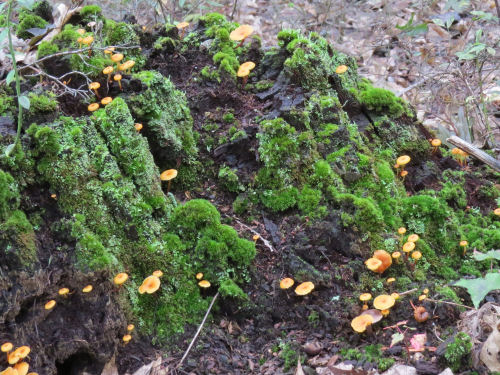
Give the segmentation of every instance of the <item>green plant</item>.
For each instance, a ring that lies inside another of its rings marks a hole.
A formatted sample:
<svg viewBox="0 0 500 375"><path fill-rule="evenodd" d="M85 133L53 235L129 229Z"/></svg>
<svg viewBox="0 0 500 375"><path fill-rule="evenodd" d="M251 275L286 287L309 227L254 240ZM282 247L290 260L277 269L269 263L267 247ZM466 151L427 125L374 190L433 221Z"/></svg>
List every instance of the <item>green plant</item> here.
<svg viewBox="0 0 500 375"><path fill-rule="evenodd" d="M459 332L455 337L453 342L447 345L444 355L446 360L451 369L455 372L462 368L469 366L470 362L470 355L472 347L472 341L469 335L463 332Z"/></svg>
<svg viewBox="0 0 500 375"><path fill-rule="evenodd" d="M491 273L487 273L485 277L481 278L471 279L461 279L457 281L454 285L464 287L467 291L471 297L471 299L475 308L478 308L480 303L489 292L500 289L500 273L496 272Z"/></svg>

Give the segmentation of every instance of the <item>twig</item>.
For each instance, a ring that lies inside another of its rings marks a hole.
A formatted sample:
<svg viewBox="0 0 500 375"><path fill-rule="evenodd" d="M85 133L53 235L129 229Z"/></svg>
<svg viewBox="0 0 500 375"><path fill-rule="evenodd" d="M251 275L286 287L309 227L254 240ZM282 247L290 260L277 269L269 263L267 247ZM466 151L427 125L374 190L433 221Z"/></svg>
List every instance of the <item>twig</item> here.
<svg viewBox="0 0 500 375"><path fill-rule="evenodd" d="M430 298L426 298L425 301L428 301L438 303L442 303L456 306L461 307L472 310L474 310L476 309L465 305L452 302L436 300Z"/></svg>
<svg viewBox="0 0 500 375"><path fill-rule="evenodd" d="M446 140L446 141L454 145L488 165L496 171L500 173L500 161L494 158L487 154L483 151L477 148L471 144L456 136L452 136Z"/></svg>
<svg viewBox="0 0 500 375"><path fill-rule="evenodd" d="M498 17L499 21L500 24L500 6L498 0L495 0L495 3Z"/></svg>
<svg viewBox="0 0 500 375"><path fill-rule="evenodd" d="M74 89L69 87L61 81L65 76L72 74L79 74L85 77L88 83L90 81L87 76L83 73L75 71L76 72L69 72L60 77L56 77L49 74L44 71L40 68L30 67L37 73L33 74L26 75L26 77L33 77L42 76L46 77L55 82L59 85L67 92L74 96L79 96L85 99L89 99L90 97L87 90L79 89L80 88Z"/></svg>
<svg viewBox="0 0 500 375"><path fill-rule="evenodd" d="M254 234L259 236L259 238L263 243L271 252L275 252L275 250L274 248L269 241L264 238L256 231L250 227L243 223L237 219L233 217L234 220L240 225L246 229L250 231Z"/></svg>
<svg viewBox="0 0 500 375"><path fill-rule="evenodd" d="M214 296L212 300L198 329L195 335L191 341L190 344L187 349L176 368L179 368L182 364L188 355L191 349L200 333L207 318L211 310L211 309L219 294L219 292L217 292Z"/></svg>
<svg viewBox="0 0 500 375"><path fill-rule="evenodd" d="M400 293L398 293L399 295L400 296L412 293L418 290L418 288L416 288Z"/></svg>

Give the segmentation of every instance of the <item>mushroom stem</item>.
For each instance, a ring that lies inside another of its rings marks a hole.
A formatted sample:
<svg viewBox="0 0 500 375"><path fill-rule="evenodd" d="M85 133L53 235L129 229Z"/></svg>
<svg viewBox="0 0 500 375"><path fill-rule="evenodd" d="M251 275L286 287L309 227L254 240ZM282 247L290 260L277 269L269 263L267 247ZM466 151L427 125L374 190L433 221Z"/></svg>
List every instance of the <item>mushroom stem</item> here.
<svg viewBox="0 0 500 375"><path fill-rule="evenodd" d="M248 75L244 77L243 78L242 85L242 89L244 89L246 84L248 80Z"/></svg>
<svg viewBox="0 0 500 375"><path fill-rule="evenodd" d="M118 80L119 87L122 92L122 89L121 80Z"/></svg>
<svg viewBox="0 0 500 375"><path fill-rule="evenodd" d="M171 185L171 180L169 180L168 182L167 191L167 195L169 193Z"/></svg>
<svg viewBox="0 0 500 375"><path fill-rule="evenodd" d="M100 95L98 93L97 89L95 89L93 90L96 95L98 99L100 99Z"/></svg>
<svg viewBox="0 0 500 375"><path fill-rule="evenodd" d="M373 334L372 325L370 324L366 326L366 331L367 335L371 335Z"/></svg>
<svg viewBox="0 0 500 375"><path fill-rule="evenodd" d="M245 38L241 40L241 42L234 48L238 48L242 46L245 40Z"/></svg>

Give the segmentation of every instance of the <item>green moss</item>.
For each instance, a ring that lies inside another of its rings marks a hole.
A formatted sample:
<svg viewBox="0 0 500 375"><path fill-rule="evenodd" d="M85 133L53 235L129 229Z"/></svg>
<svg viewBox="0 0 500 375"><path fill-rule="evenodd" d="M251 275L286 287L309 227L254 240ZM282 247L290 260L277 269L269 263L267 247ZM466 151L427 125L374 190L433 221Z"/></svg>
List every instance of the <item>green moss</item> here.
<svg viewBox="0 0 500 375"><path fill-rule="evenodd" d="M264 190L260 198L265 207L274 212L286 211L286 210L295 206L297 202L298 192L297 188L293 187L286 187L281 189L275 190Z"/></svg>
<svg viewBox="0 0 500 375"><path fill-rule="evenodd" d="M238 177L234 170L226 166L222 166L219 170L218 177L220 183L223 188L231 192L237 192L243 189L239 181Z"/></svg>
<svg viewBox="0 0 500 375"><path fill-rule="evenodd" d="M30 101L30 108L29 110L31 114L40 113L44 113L53 112L57 109L58 105L55 94L51 92L46 92L40 95L36 94L32 92L27 95Z"/></svg>
<svg viewBox="0 0 500 375"><path fill-rule="evenodd" d="M37 51L37 58L39 59L43 57L57 53L59 51L59 47L55 44L51 42L46 41L42 41L39 45Z"/></svg>
<svg viewBox="0 0 500 375"><path fill-rule="evenodd" d="M9 173L5 172L0 169L0 220L5 220L11 209L19 206L19 200L20 198L18 190L17 185L14 179Z"/></svg>
<svg viewBox="0 0 500 375"><path fill-rule="evenodd" d="M233 124L235 121L235 117L233 113L229 112L225 114L224 114L222 118L223 122L224 122L228 124Z"/></svg>
<svg viewBox="0 0 500 375"><path fill-rule="evenodd" d="M78 26L73 25L69 24L66 24L61 32L54 37L53 42L57 44L59 48L68 47L73 47L78 46L77 40L81 35L77 32Z"/></svg>
<svg viewBox="0 0 500 375"><path fill-rule="evenodd" d="M82 8L79 13L83 20L81 21L85 24L91 21L94 21L99 18L102 18L102 10L100 6L96 5L87 5L83 7Z"/></svg>
<svg viewBox="0 0 500 375"><path fill-rule="evenodd" d="M303 214L311 218L321 218L327 215L327 211L326 206L319 206L322 198L322 193L318 190L306 185L301 191L297 201L298 208L300 209Z"/></svg>
<svg viewBox="0 0 500 375"><path fill-rule="evenodd" d="M224 279L226 280L221 281L219 289L221 296L226 297L230 297L242 299L248 299L248 297L242 290L233 280L229 279Z"/></svg>
<svg viewBox="0 0 500 375"><path fill-rule="evenodd" d="M208 66L205 66L200 72L200 76L205 80L220 83L221 81L220 75L218 71Z"/></svg>
<svg viewBox="0 0 500 375"><path fill-rule="evenodd" d="M447 363L454 372L458 371L463 368L466 368L470 366L471 358L470 356L472 347L473 345L470 336L463 332L459 332L454 338L454 341L447 346L444 356Z"/></svg>
<svg viewBox="0 0 500 375"><path fill-rule="evenodd" d="M13 97L9 95L4 94L0 94L0 114L5 115L15 109Z"/></svg>
<svg viewBox="0 0 500 375"><path fill-rule="evenodd" d="M376 363L379 371L382 372L388 370L396 361L392 358L383 358L382 345L378 344L373 345L369 345L365 346L363 351L356 349L341 349L340 352L341 355L344 359L369 362Z"/></svg>
<svg viewBox="0 0 500 375"><path fill-rule="evenodd" d="M390 91L385 89L372 87L368 82L364 81L359 86L360 90L358 100L370 110L396 118L401 116L406 110L406 104L402 99L397 97Z"/></svg>
<svg viewBox="0 0 500 375"><path fill-rule="evenodd" d="M48 23L44 19L37 15L23 8L19 13L18 17L18 21L19 21L17 26L16 35L20 38L24 39L28 39L34 36L26 30L33 28L44 28Z"/></svg>

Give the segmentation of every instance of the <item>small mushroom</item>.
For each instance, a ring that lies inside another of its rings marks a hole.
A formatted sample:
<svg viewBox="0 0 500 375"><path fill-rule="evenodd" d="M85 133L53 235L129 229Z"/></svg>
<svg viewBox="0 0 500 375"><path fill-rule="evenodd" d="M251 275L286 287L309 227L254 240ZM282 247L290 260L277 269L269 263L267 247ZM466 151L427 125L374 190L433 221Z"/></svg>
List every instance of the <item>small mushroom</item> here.
<svg viewBox="0 0 500 375"><path fill-rule="evenodd" d="M111 74L114 70L114 67L112 66L106 66L108 67L104 68L102 72L108 76L107 80L110 82L112 82L111 79Z"/></svg>
<svg viewBox="0 0 500 375"><path fill-rule="evenodd" d="M130 324L128 325L127 326L127 331L129 332L133 331L135 327L134 324Z"/></svg>
<svg viewBox="0 0 500 375"><path fill-rule="evenodd" d="M93 286L89 284L90 285L85 286L82 290L83 293L89 293L93 290Z"/></svg>
<svg viewBox="0 0 500 375"><path fill-rule="evenodd" d="M468 243L469 242L465 240L461 240L463 241L460 241L459 246L463 248L463 254L461 255L465 256L466 254Z"/></svg>
<svg viewBox="0 0 500 375"><path fill-rule="evenodd" d="M373 318L371 315L367 314L363 314L354 318L351 322L351 326L355 332L360 333L362 333L368 330L368 333L371 333L371 325L373 322Z"/></svg>
<svg viewBox="0 0 500 375"><path fill-rule="evenodd" d="M97 110L99 107L99 103L91 103L88 107L88 111L92 112Z"/></svg>
<svg viewBox="0 0 500 375"><path fill-rule="evenodd" d="M50 310L56 305L56 301L55 300L51 300L47 302L44 306L45 310Z"/></svg>
<svg viewBox="0 0 500 375"><path fill-rule="evenodd" d="M21 359L18 354L15 351L8 354L7 357L8 364L13 365L14 365L19 362L20 358Z"/></svg>
<svg viewBox="0 0 500 375"><path fill-rule="evenodd" d="M131 60L129 60L120 65L120 70L128 72L126 73L130 75L132 67L135 65L135 61Z"/></svg>
<svg viewBox="0 0 500 375"><path fill-rule="evenodd" d="M288 289L293 286L295 282L294 281L292 278L285 278L280 281L280 288L284 290Z"/></svg>
<svg viewBox="0 0 500 375"><path fill-rule="evenodd" d="M493 213L495 214L493 215L500 216L500 207L495 209L494 209Z"/></svg>
<svg viewBox="0 0 500 375"><path fill-rule="evenodd" d="M156 270L151 274L154 276L158 277L158 278L163 276L163 272L160 270Z"/></svg>
<svg viewBox="0 0 500 375"><path fill-rule="evenodd" d="M83 37L79 37L78 36L77 41L79 45L80 50L81 49L83 44Z"/></svg>
<svg viewBox="0 0 500 375"><path fill-rule="evenodd" d="M139 293L142 294L146 293L151 294L152 294L158 290L161 284L159 277L152 275L147 277L139 288Z"/></svg>
<svg viewBox="0 0 500 375"><path fill-rule="evenodd" d="M297 295L302 296L309 294L314 288L315 287L313 283L309 281L308 282L304 282L300 284L296 287L295 292Z"/></svg>
<svg viewBox="0 0 500 375"><path fill-rule="evenodd" d="M260 235L258 234L256 234L252 236L252 240L255 242L256 242L260 239Z"/></svg>
<svg viewBox="0 0 500 375"><path fill-rule="evenodd" d="M335 72L338 74L342 74L345 73L348 69L349 68L345 65L340 65L336 68Z"/></svg>
<svg viewBox="0 0 500 375"><path fill-rule="evenodd" d="M178 174L177 170L173 169L168 169L170 170L166 170L161 173L160 178L163 181L168 181L167 194L169 193L172 179L174 179L177 175Z"/></svg>
<svg viewBox="0 0 500 375"><path fill-rule="evenodd" d="M26 362L19 362L14 366L14 370L16 370L18 375L27 375L27 374L29 370L29 364Z"/></svg>
<svg viewBox="0 0 500 375"><path fill-rule="evenodd" d="M203 277L204 276L203 273L200 272L195 275L197 276L195 276L197 280L201 280Z"/></svg>
<svg viewBox="0 0 500 375"><path fill-rule="evenodd" d="M413 242L406 242L403 246L403 248L402 248L406 255L406 259L408 259L408 254L415 249L415 243Z"/></svg>
<svg viewBox="0 0 500 375"><path fill-rule="evenodd" d="M122 90L121 79L122 79L122 75L120 74L115 74L113 77L114 81L117 81L119 85L120 90Z"/></svg>
<svg viewBox="0 0 500 375"><path fill-rule="evenodd" d="M408 171L407 170L403 170L400 172L400 176L404 178L403 179L408 175Z"/></svg>
<svg viewBox="0 0 500 375"><path fill-rule="evenodd" d="M419 251L414 251L413 253L412 251L411 257L415 260L417 261L421 259L422 255L423 254Z"/></svg>
<svg viewBox="0 0 500 375"><path fill-rule="evenodd" d="M254 69L255 67L255 63L251 61L249 61L240 65L240 66L237 73L237 77L243 78L242 87L243 88L244 88L247 82L250 71Z"/></svg>
<svg viewBox="0 0 500 375"><path fill-rule="evenodd" d="M70 291L69 289L65 287L66 288L62 288L58 290L58 294L62 296L66 296L68 295Z"/></svg>
<svg viewBox="0 0 500 375"><path fill-rule="evenodd" d="M398 229L398 234L403 235L406 233L406 229L405 227L401 227L399 228Z"/></svg>
<svg viewBox="0 0 500 375"><path fill-rule="evenodd" d="M131 341L132 337L130 334L127 334L122 337L122 342L123 340L124 344L126 344Z"/></svg>
<svg viewBox="0 0 500 375"><path fill-rule="evenodd" d="M419 301L422 301L426 299L427 297L427 295L425 294L423 294L418 297Z"/></svg>
<svg viewBox="0 0 500 375"><path fill-rule="evenodd" d="M381 274L388 268L392 265L392 259L391 254L384 250L376 250L374 253L373 258L379 259L382 263L378 268L376 271L377 273Z"/></svg>
<svg viewBox="0 0 500 375"><path fill-rule="evenodd" d="M0 375L18 375L18 374L17 370L9 366L4 370L0 372Z"/></svg>
<svg viewBox="0 0 500 375"><path fill-rule="evenodd" d="M117 70L120 70L120 62L124 57L124 55L120 53L119 53L111 55L111 59L112 61L117 64Z"/></svg>
<svg viewBox="0 0 500 375"><path fill-rule="evenodd" d="M210 287L211 285L212 284L208 281L206 280L202 280L198 282L198 285L202 288L206 289Z"/></svg>
<svg viewBox="0 0 500 375"><path fill-rule="evenodd" d="M436 138L434 140L433 138L430 142L433 147L433 149L432 153L436 153L438 149L441 145L442 143L440 139Z"/></svg>
<svg viewBox="0 0 500 375"><path fill-rule="evenodd" d="M392 257L396 262L397 263L398 263L401 256L401 252L397 251L396 251L392 253Z"/></svg>
<svg viewBox="0 0 500 375"><path fill-rule="evenodd" d="M84 29L80 28L76 30L78 34L82 35L83 36L86 32L86 30Z"/></svg>
<svg viewBox="0 0 500 375"><path fill-rule="evenodd" d="M243 45L245 39L253 33L253 27L249 25L242 25L233 30L230 34L230 39L234 41L240 41L240 43L235 47L237 48Z"/></svg>
<svg viewBox="0 0 500 375"><path fill-rule="evenodd" d="M406 155L401 155L403 156L398 157L396 161L396 168L402 167L401 168L402 172L403 171L405 166L409 163L411 159L410 156Z"/></svg>
<svg viewBox="0 0 500 375"><path fill-rule="evenodd" d="M386 284L391 284L395 282L397 280L393 277L389 277L391 278L388 278L386 282L388 283Z"/></svg>
<svg viewBox="0 0 500 375"><path fill-rule="evenodd" d="M378 268L382 265L382 261L378 259L374 258L370 258L365 261L365 265L366 265L368 269L374 272L377 272Z"/></svg>
<svg viewBox="0 0 500 375"><path fill-rule="evenodd" d="M362 309L363 311L368 309L368 307L367 302L372 299L372 295L369 293L362 293L359 298L363 303Z"/></svg>
<svg viewBox="0 0 500 375"><path fill-rule="evenodd" d="M92 48L91 46L94 41L94 37L92 36L88 36L84 38L83 37L82 44L87 46L89 49L88 57L92 55Z"/></svg>
<svg viewBox="0 0 500 375"><path fill-rule="evenodd" d="M105 49L104 50L104 54L108 55L112 55L114 50L116 49L113 47L109 47Z"/></svg>
<svg viewBox="0 0 500 375"><path fill-rule="evenodd" d="M24 346L19 347L13 352L21 359L22 359L26 358L29 354L31 350L29 346L24 345Z"/></svg>
<svg viewBox="0 0 500 375"><path fill-rule="evenodd" d="M100 97L97 90L99 89L101 85L100 84L99 82L91 82L89 85L89 89L93 90L97 97L100 98Z"/></svg>
<svg viewBox="0 0 500 375"><path fill-rule="evenodd" d="M179 37L182 39L183 38L185 33L185 29L189 26L189 23L187 22L181 22L176 25L176 26L180 33Z"/></svg>
<svg viewBox="0 0 500 375"><path fill-rule="evenodd" d="M143 129L143 125L140 123L135 123L134 126L137 132L139 132Z"/></svg>
<svg viewBox="0 0 500 375"><path fill-rule="evenodd" d="M114 284L119 285L119 286L126 282L128 278L128 274L123 272L116 275L113 280Z"/></svg>
<svg viewBox="0 0 500 375"><path fill-rule="evenodd" d="M409 242L413 242L413 243L417 242L420 238L417 234L412 234L408 237L407 241Z"/></svg>
<svg viewBox="0 0 500 375"><path fill-rule="evenodd" d="M13 348L13 344L10 342L4 342L0 347L0 351L6 353L10 352Z"/></svg>
<svg viewBox="0 0 500 375"><path fill-rule="evenodd" d="M389 309L394 306L395 302L395 299L390 295L379 295L374 299L373 304L374 307L382 312Z"/></svg>
<svg viewBox="0 0 500 375"><path fill-rule="evenodd" d="M113 98L108 96L109 97L105 97L101 100L101 104L105 106L106 105L112 102L113 100Z"/></svg>
<svg viewBox="0 0 500 375"><path fill-rule="evenodd" d="M395 298L394 299L394 300L398 300L400 297L400 296L397 292L393 292L392 294L391 292L391 297Z"/></svg>

